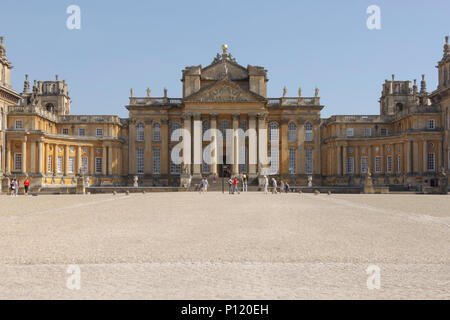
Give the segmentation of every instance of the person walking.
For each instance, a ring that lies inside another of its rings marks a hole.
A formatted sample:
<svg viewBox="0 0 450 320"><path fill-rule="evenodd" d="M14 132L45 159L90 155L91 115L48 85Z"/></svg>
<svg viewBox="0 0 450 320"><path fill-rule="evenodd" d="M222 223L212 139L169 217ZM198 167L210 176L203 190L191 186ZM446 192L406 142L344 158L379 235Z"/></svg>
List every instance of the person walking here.
<svg viewBox="0 0 450 320"><path fill-rule="evenodd" d="M25 195L28 195L28 193L30 185L30 181L28 177L27 176L24 182Z"/></svg>
<svg viewBox="0 0 450 320"><path fill-rule="evenodd" d="M268 187L269 183L268 179L266 175L264 175L264 194L268 194Z"/></svg>
<svg viewBox="0 0 450 320"><path fill-rule="evenodd" d="M217 173L214 173L213 178L213 183L216 183L217 181Z"/></svg>
<svg viewBox="0 0 450 320"><path fill-rule="evenodd" d="M232 194L233 192L233 179L232 181L231 176L228 180L229 190L229 194Z"/></svg>
<svg viewBox="0 0 450 320"><path fill-rule="evenodd" d="M247 181L248 183L247 178L247 176L244 172L243 177L243 192L247 192L248 190L248 186Z"/></svg>
<svg viewBox="0 0 450 320"><path fill-rule="evenodd" d="M288 193L290 192L290 186L288 182L286 182L285 185L285 192Z"/></svg>
<svg viewBox="0 0 450 320"><path fill-rule="evenodd" d="M240 193L238 189L238 180L236 176L233 180L233 195L236 191L239 195Z"/></svg>
<svg viewBox="0 0 450 320"><path fill-rule="evenodd" d="M10 183L10 196L14 196L15 194L15 179L12 179Z"/></svg>
<svg viewBox="0 0 450 320"><path fill-rule="evenodd" d="M208 183L208 182L207 178L204 178L203 181L203 192L206 193L207 193Z"/></svg>
<svg viewBox="0 0 450 320"><path fill-rule="evenodd" d="M275 178L272 178L273 189L272 192L273 194L277 194L278 193L277 190L277 182Z"/></svg>
<svg viewBox="0 0 450 320"><path fill-rule="evenodd" d="M14 179L15 197L16 196L18 196L19 190L19 184L17 179Z"/></svg>
<svg viewBox="0 0 450 320"><path fill-rule="evenodd" d="M281 180L280 183L280 194L282 194L285 190L285 184L283 180Z"/></svg>

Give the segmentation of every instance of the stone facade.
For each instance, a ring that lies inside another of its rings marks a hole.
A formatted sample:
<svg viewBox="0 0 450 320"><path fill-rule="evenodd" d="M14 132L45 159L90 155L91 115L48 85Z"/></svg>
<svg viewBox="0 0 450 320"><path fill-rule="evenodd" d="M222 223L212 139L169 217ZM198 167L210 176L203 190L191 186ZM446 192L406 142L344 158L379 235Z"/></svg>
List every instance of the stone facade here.
<svg viewBox="0 0 450 320"><path fill-rule="evenodd" d="M178 186L205 176L247 173L254 185L264 173L290 181L291 185L306 185L311 177L313 185L363 185L367 171L371 172L374 185L407 186L433 186L438 184L441 167L449 171L450 83L450 56L447 36L443 57L439 64L439 87L433 92L428 94L424 76L419 89L416 82L391 80L384 83L380 102L380 115L338 115L322 120L319 90L311 97L303 97L300 88L297 97L288 97L286 88L280 98L267 97L267 70L259 66L240 66L225 45L209 66L189 66L182 71L183 92L181 98L169 98L165 89L163 97L153 97L149 88L145 97L135 97L132 89L127 108L129 116L126 120L115 116L83 116L70 114L70 99L67 83L56 76L55 81L34 81L32 87L26 75L22 94L17 94L10 86L11 63L6 59L6 49L2 38L0 49L1 74L0 89L0 112L1 116L0 139L1 160L0 173L6 187L10 178L17 177L21 181L28 175L34 188L77 187L77 175L84 175L90 185L141 186ZM203 154L210 145L214 146L211 163L203 162ZM183 146L180 163L175 163L170 155ZM183 134L177 134L177 129L184 129ZM225 136L226 130L230 131L230 137ZM208 129L215 129L207 136ZM227 159L227 151L233 152Z"/></svg>

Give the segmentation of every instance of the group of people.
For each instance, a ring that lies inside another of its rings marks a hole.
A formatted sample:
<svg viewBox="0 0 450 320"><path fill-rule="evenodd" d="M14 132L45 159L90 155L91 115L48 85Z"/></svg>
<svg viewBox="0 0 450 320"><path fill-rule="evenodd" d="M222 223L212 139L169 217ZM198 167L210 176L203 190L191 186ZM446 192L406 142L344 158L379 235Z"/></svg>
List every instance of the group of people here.
<svg viewBox="0 0 450 320"><path fill-rule="evenodd" d="M238 182L238 180L237 176L231 177L228 180L229 190L229 194L233 194L237 193L240 194L240 192L238 186L239 182L240 181L240 182L242 186L242 192L247 192L248 190L248 178L246 174L245 173L241 173L239 176L239 180Z"/></svg>
<svg viewBox="0 0 450 320"><path fill-rule="evenodd" d="M208 183L209 185L207 178L202 178L201 182L200 183L195 185L195 191L197 191L201 193L206 193L208 189Z"/></svg>
<svg viewBox="0 0 450 320"><path fill-rule="evenodd" d="M10 195L13 196L18 196L19 190L19 182L17 178L13 178L10 183ZM28 194L30 187L30 181L28 177L27 177L23 183L25 195L29 195Z"/></svg>
<svg viewBox="0 0 450 320"><path fill-rule="evenodd" d="M290 192L290 186L288 182L286 181L281 180L280 183L280 193L284 192L286 193ZM278 192L278 184L275 178L273 176L271 180L272 182L272 192L273 194L277 194ZM264 193L267 194L268 192L269 184L269 180L267 176L265 174L264 176Z"/></svg>

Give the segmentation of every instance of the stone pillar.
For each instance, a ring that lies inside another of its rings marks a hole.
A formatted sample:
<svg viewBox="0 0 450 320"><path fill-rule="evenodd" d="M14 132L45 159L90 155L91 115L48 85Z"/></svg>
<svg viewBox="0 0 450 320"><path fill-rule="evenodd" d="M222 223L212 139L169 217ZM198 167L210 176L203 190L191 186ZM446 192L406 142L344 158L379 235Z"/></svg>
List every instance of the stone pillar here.
<svg viewBox="0 0 450 320"><path fill-rule="evenodd" d="M414 173L418 173L419 171L419 162L420 158L418 142L416 141L412 141L413 147L411 156L413 160L413 171Z"/></svg>
<svg viewBox="0 0 450 320"><path fill-rule="evenodd" d="M144 133L144 174L151 174L153 170L153 166L152 147L152 122L151 120L147 120L146 122L145 120ZM136 153L135 151L134 157L136 158Z"/></svg>
<svg viewBox="0 0 450 320"><path fill-rule="evenodd" d="M347 146L343 146L342 149L342 174L348 174L348 169L346 164L347 162L347 156L348 158L347 150Z"/></svg>
<svg viewBox="0 0 450 320"><path fill-rule="evenodd" d="M30 144L30 173L36 173L36 142L34 141L33 140Z"/></svg>
<svg viewBox="0 0 450 320"><path fill-rule="evenodd" d="M64 147L64 176L66 176L68 175L69 167L69 147L70 146L66 145Z"/></svg>
<svg viewBox="0 0 450 320"><path fill-rule="evenodd" d="M280 150L280 163L279 170L280 174L289 174L289 153L288 142L289 144L288 137L288 126L289 120L287 119L281 119L280 136L280 141L281 145Z"/></svg>
<svg viewBox="0 0 450 320"><path fill-rule="evenodd" d="M161 160L161 174L168 174L169 172L169 162L170 158L169 149L169 135L168 118L164 118L162 119L161 120L161 154L160 152Z"/></svg>
<svg viewBox="0 0 450 320"><path fill-rule="evenodd" d="M211 169L212 174L218 174L218 157L219 151L218 149L219 145L217 139L217 113L214 113L210 114L211 119L210 123L211 135L211 142L213 145L214 152L212 160Z"/></svg>
<svg viewBox="0 0 450 320"><path fill-rule="evenodd" d="M44 174L45 170L44 165L45 161L44 160L45 154L44 150L45 150L44 146L44 142L41 140L39 140L38 143L38 173L42 175Z"/></svg>
<svg viewBox="0 0 450 320"><path fill-rule="evenodd" d="M298 119L297 122L297 128L298 126L297 133L297 173L301 174L305 174L306 172L306 155L304 143L305 139L305 125L304 127L305 121L302 119Z"/></svg>
<svg viewBox="0 0 450 320"><path fill-rule="evenodd" d="M6 174L8 174L8 176L11 172L11 141L8 140L7 143L6 161L6 165L5 170Z"/></svg>
<svg viewBox="0 0 450 320"><path fill-rule="evenodd" d="M76 160L76 168L75 173L81 174L82 162L82 150L81 146L79 146L77 147Z"/></svg>
<svg viewBox="0 0 450 320"><path fill-rule="evenodd" d="M422 168L423 173L426 173L428 171L427 164L427 158L428 160L427 153L427 140L423 140L422 144L423 150L422 154L423 156L422 164L423 166L423 170Z"/></svg>
<svg viewBox="0 0 450 320"><path fill-rule="evenodd" d="M249 114L249 126L248 130L249 136L249 176L254 177L256 177L257 169L257 142L256 121L256 115L254 114Z"/></svg>
<svg viewBox="0 0 450 320"><path fill-rule="evenodd" d="M108 162L107 173L108 175L112 175L113 174L112 170L113 154L113 147L114 146L110 145L108 147L108 157L107 164Z"/></svg>
<svg viewBox="0 0 450 320"><path fill-rule="evenodd" d="M373 157L373 153L372 151L373 147L374 146L370 145L368 147L368 172L373 173L374 171L374 167L373 163L374 163Z"/></svg>
<svg viewBox="0 0 450 320"><path fill-rule="evenodd" d="M24 137L24 140L22 142L22 173L27 173L27 141L27 137Z"/></svg>
<svg viewBox="0 0 450 320"><path fill-rule="evenodd" d="M257 114L258 122L258 171L259 175L265 174L266 172L260 172L263 167L265 171L268 169L268 163L267 150L268 146L267 141L267 130L266 126L265 115L261 114Z"/></svg>
<svg viewBox="0 0 450 320"><path fill-rule="evenodd" d="M406 151L405 159L406 161L406 173L411 173L412 166L411 159L411 143L410 141L406 141L406 148L403 149Z"/></svg>
<svg viewBox="0 0 450 320"><path fill-rule="evenodd" d="M132 175L136 174L136 144L136 123L134 119L130 119L129 128L129 147L128 158L129 174Z"/></svg>
<svg viewBox="0 0 450 320"><path fill-rule="evenodd" d="M88 170L89 174L94 175L95 175L95 155L96 149L95 151L95 146L92 146L88 149L90 149L89 160L89 168Z"/></svg>
<svg viewBox="0 0 450 320"><path fill-rule="evenodd" d="M339 144L337 147L337 175L341 175L343 174L342 167L342 160L343 156L342 154L341 147Z"/></svg>
<svg viewBox="0 0 450 320"><path fill-rule="evenodd" d="M194 175L199 176L201 175L202 153L202 127L201 114L199 113L195 113L194 116L194 127L193 132L194 130L193 138L194 166L193 164L194 170Z"/></svg>
<svg viewBox="0 0 450 320"><path fill-rule="evenodd" d="M379 173L384 174L386 173L385 164L386 162L384 158L385 158L385 154L384 150L385 146L383 145L381 145L380 148L380 160L381 160L380 162L381 172Z"/></svg>
<svg viewBox="0 0 450 320"><path fill-rule="evenodd" d="M107 172L107 153L106 146L102 146L102 175L105 176L106 176Z"/></svg>
<svg viewBox="0 0 450 320"><path fill-rule="evenodd" d="M56 143L53 147L53 172L56 174L58 172L57 167L58 149L58 145Z"/></svg>
<svg viewBox="0 0 450 320"><path fill-rule="evenodd" d="M234 175L239 175L239 114L235 112L232 116L233 124L233 160L232 171Z"/></svg>
<svg viewBox="0 0 450 320"><path fill-rule="evenodd" d="M191 174L191 166L192 162L191 159L192 154L191 149L191 122L192 115L186 112L183 116L183 124L184 128L183 133L183 172L187 174Z"/></svg>
<svg viewBox="0 0 450 320"><path fill-rule="evenodd" d="M359 150L359 146L354 146L354 170L355 174L360 174L360 163Z"/></svg>

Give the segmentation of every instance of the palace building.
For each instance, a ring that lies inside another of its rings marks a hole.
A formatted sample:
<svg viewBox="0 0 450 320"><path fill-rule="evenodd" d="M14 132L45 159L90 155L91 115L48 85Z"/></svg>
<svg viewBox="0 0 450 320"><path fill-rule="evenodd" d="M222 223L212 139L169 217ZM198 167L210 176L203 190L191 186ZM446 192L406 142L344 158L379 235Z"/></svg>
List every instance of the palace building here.
<svg viewBox="0 0 450 320"><path fill-rule="evenodd" d="M382 87L379 115L338 115L325 119L321 117L322 106L317 88L313 97L303 97L300 88L297 97L287 97L285 88L282 97L275 98L267 97L268 72L261 66L239 65L225 44L210 65L187 66L182 72L183 91L180 98L169 98L165 89L163 97L153 97L149 88L145 97L135 97L132 89L128 106L129 116L126 120L113 115L70 115L71 102L67 83L56 76L55 81L34 81L31 86L26 74L22 94L11 89L11 65L6 55L6 47L2 37L0 47L0 175L4 192L8 187L10 179L16 177L22 182L28 175L34 189L75 187L77 175L85 175L92 186L132 186L136 179L140 186L170 186L185 187L204 176L225 176L247 173L251 184L258 185L263 175L271 175L289 181L291 185L306 185L309 178L317 186L361 186L368 171L372 173L373 183L400 190L406 186L435 186L443 168L448 174L450 167L450 47L446 36L443 59L438 62L439 84L436 90L428 93L424 76L419 83L409 81L386 80ZM211 159L206 162L203 156L212 145ZM174 154L181 157L181 161L174 161Z"/></svg>

